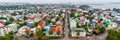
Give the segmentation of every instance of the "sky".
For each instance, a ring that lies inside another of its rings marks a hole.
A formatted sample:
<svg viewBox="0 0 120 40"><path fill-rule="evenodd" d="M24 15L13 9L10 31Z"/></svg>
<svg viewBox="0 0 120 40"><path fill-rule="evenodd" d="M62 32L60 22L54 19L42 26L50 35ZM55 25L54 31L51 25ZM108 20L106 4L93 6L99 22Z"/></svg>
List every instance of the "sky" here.
<svg viewBox="0 0 120 40"><path fill-rule="evenodd" d="M36 3L67 3L65 2L74 3L103 3L116 2L120 2L120 0L0 0L0 2L23 2Z"/></svg>

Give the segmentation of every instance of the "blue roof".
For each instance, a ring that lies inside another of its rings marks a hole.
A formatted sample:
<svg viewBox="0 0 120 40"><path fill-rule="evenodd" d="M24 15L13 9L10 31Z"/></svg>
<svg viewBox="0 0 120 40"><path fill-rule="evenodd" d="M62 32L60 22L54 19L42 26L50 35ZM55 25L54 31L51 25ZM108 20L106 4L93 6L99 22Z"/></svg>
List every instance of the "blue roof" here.
<svg viewBox="0 0 120 40"><path fill-rule="evenodd" d="M48 25L47 23L47 26L51 26L50 22Z"/></svg>
<svg viewBox="0 0 120 40"><path fill-rule="evenodd" d="M48 29L47 28L45 32L48 33L51 31Z"/></svg>
<svg viewBox="0 0 120 40"><path fill-rule="evenodd" d="M28 28L29 27L31 27L35 24L33 23L27 23Z"/></svg>
<svg viewBox="0 0 120 40"><path fill-rule="evenodd" d="M94 24L95 22L94 21L90 21L90 24Z"/></svg>

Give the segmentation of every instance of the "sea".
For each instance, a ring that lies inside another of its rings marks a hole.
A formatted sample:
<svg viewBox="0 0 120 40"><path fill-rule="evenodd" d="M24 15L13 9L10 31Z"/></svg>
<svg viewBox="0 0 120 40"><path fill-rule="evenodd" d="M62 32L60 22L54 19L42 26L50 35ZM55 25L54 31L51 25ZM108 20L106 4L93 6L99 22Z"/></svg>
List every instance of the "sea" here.
<svg viewBox="0 0 120 40"><path fill-rule="evenodd" d="M94 8L120 8L120 4L90 4L89 6L93 7Z"/></svg>

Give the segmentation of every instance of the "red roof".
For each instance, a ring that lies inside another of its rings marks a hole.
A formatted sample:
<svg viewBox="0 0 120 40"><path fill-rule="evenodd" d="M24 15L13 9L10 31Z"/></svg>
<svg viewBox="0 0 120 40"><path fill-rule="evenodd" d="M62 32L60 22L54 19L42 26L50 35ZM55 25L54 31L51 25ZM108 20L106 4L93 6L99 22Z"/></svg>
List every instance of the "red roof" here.
<svg viewBox="0 0 120 40"><path fill-rule="evenodd" d="M0 22L1 24L5 25L7 23L5 22Z"/></svg>
<svg viewBox="0 0 120 40"><path fill-rule="evenodd" d="M44 16L39 16L41 18Z"/></svg>
<svg viewBox="0 0 120 40"><path fill-rule="evenodd" d="M29 32L32 30L29 28L27 28L26 31Z"/></svg>
<svg viewBox="0 0 120 40"><path fill-rule="evenodd" d="M103 22L99 22L98 25L103 24Z"/></svg>
<svg viewBox="0 0 120 40"><path fill-rule="evenodd" d="M86 21L84 20L80 20L80 22L84 23Z"/></svg>
<svg viewBox="0 0 120 40"><path fill-rule="evenodd" d="M52 32L56 32L56 28L51 28L51 30Z"/></svg>
<svg viewBox="0 0 120 40"><path fill-rule="evenodd" d="M30 18L30 20L34 20L34 18Z"/></svg>
<svg viewBox="0 0 120 40"><path fill-rule="evenodd" d="M43 27L43 24L39 23L38 26Z"/></svg>
<svg viewBox="0 0 120 40"><path fill-rule="evenodd" d="M56 26L57 31L63 32L62 31L62 26Z"/></svg>

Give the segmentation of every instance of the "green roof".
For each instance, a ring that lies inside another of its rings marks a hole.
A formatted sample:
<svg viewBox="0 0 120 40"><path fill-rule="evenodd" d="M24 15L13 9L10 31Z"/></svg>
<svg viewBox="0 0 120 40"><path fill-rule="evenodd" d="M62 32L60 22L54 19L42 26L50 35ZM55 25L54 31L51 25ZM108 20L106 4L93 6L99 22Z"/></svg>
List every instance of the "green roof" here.
<svg viewBox="0 0 120 40"><path fill-rule="evenodd" d="M110 25L111 25L109 21L106 21L105 24Z"/></svg>

